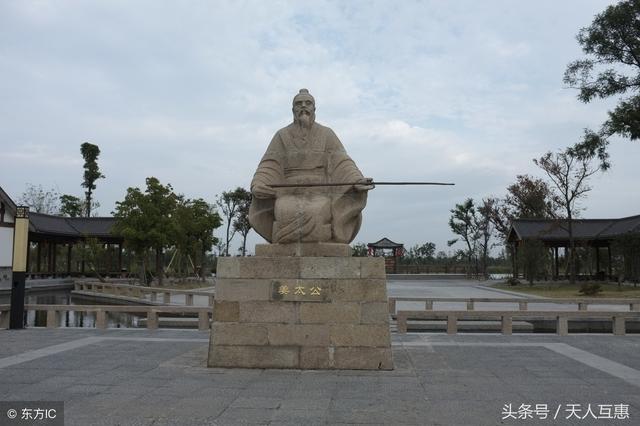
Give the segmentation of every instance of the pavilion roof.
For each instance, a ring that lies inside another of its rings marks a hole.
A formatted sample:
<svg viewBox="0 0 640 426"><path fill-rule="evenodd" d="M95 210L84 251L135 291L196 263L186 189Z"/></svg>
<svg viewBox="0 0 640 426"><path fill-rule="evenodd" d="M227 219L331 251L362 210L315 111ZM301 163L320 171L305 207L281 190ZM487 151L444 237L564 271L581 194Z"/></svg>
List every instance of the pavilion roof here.
<svg viewBox="0 0 640 426"><path fill-rule="evenodd" d="M573 219L573 235L576 240L609 240L627 234L640 233L640 215L617 219ZM508 240L512 242L516 241L532 239L540 240L544 242L554 242L567 241L569 237L567 222L566 220L549 219L517 219L512 222Z"/></svg>
<svg viewBox="0 0 640 426"><path fill-rule="evenodd" d="M374 243L368 243L367 246L369 247L387 249L399 248L403 247L403 244L399 244L392 241L385 237Z"/></svg>
<svg viewBox="0 0 640 426"><path fill-rule="evenodd" d="M115 223L116 219L112 217L66 217L56 216L38 213L29 213L30 225L30 231L38 234L56 236L63 236L83 238L86 237L114 237L112 230Z"/></svg>

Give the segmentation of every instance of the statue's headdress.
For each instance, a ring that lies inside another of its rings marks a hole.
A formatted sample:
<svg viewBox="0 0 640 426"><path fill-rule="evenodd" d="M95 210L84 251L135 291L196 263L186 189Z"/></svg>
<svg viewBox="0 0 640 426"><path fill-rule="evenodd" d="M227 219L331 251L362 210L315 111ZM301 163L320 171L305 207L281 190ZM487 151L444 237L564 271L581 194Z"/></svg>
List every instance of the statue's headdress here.
<svg viewBox="0 0 640 426"><path fill-rule="evenodd" d="M294 105L298 99L310 99L315 105L315 100L313 96L309 93L308 89L304 88L300 89L298 94L294 96L293 101Z"/></svg>

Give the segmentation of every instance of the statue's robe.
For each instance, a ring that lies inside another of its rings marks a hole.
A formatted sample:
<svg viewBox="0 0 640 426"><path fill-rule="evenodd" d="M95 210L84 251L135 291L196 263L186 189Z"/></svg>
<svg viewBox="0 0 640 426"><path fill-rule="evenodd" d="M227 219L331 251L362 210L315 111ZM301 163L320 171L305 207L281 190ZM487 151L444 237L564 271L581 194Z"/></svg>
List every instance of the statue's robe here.
<svg viewBox="0 0 640 426"><path fill-rule="evenodd" d="M326 187L276 188L276 198L263 199L254 196L250 207L249 220L255 231L271 243L319 242L350 243L355 237L361 225L361 212L366 205L367 191L357 191L351 186ZM338 138L330 128L314 123L310 129L306 130L293 123L275 134L260 163L251 184L252 193L256 185L291 183L299 184L356 182L364 177L345 150Z"/></svg>

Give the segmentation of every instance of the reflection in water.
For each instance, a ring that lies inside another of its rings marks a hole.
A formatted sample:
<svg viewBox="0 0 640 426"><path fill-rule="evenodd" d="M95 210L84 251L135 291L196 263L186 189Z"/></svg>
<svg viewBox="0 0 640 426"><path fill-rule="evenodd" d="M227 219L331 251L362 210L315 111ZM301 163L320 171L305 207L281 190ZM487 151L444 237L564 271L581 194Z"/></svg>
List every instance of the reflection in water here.
<svg viewBox="0 0 640 426"><path fill-rule="evenodd" d="M30 292L25 298L25 304L70 305L102 305L94 301L75 297L71 295L69 290L60 290L56 291ZM95 327L96 316L95 312L65 311L58 313L58 327L76 327L91 328ZM138 327L139 320L146 317L134 314L118 312L108 312L107 316L108 328L115 328ZM26 314L26 326L37 327L46 327L46 323L47 311L28 311ZM0 297L0 304L9 303L10 295L5 303L5 297Z"/></svg>

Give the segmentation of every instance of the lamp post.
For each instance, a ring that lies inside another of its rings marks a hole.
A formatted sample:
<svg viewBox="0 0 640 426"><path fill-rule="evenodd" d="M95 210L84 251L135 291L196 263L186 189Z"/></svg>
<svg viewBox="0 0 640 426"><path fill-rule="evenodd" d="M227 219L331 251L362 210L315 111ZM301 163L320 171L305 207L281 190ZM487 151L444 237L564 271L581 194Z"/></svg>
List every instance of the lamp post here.
<svg viewBox="0 0 640 426"><path fill-rule="evenodd" d="M25 288L26 270L28 251L29 211L28 207L21 206L16 208L16 213L14 223L13 249L12 270L12 283L11 300L10 323L10 329L22 329L24 322L24 308Z"/></svg>

